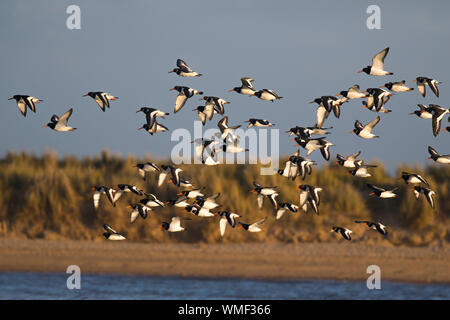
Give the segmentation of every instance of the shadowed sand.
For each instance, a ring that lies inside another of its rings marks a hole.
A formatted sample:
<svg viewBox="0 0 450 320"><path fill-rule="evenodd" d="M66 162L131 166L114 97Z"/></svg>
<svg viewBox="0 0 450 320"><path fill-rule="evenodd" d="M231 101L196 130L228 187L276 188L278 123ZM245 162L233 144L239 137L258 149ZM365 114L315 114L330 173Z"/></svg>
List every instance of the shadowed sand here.
<svg viewBox="0 0 450 320"><path fill-rule="evenodd" d="M450 283L449 265L450 261L450 249L446 247L394 247L370 246L359 243L335 243L267 244L255 243L233 244L164 244L98 241L37 240L13 239L1 238L0 243L0 271L19 271L64 272L69 264L79 265L84 273L101 273L134 274L157 276L212 277L230 277L264 279L317 279L366 280L368 276L366 272L367 266L374 264L380 266L382 279L413 282Z"/></svg>

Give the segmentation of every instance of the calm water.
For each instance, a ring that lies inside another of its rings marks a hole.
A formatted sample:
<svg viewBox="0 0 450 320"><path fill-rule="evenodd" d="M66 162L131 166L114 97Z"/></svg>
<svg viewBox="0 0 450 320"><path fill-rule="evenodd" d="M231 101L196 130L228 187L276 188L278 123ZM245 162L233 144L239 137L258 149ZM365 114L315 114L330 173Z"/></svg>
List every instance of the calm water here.
<svg viewBox="0 0 450 320"><path fill-rule="evenodd" d="M368 290L364 282L329 281L325 280L277 281L242 280L236 279L204 279L109 275L81 275L81 290L69 290L66 286L67 274L51 273L14 273L0 273L0 299L223 299L227 300L242 299L450 299L450 285L436 284L432 285L424 284L397 283L381 281L382 290Z"/></svg>

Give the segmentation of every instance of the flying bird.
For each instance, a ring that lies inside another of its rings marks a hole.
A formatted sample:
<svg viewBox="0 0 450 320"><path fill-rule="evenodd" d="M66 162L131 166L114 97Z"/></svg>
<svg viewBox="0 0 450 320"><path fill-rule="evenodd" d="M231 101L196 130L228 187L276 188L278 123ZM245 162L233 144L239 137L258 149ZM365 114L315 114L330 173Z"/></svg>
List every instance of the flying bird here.
<svg viewBox="0 0 450 320"><path fill-rule="evenodd" d="M423 194L426 198L432 209L433 208L434 210L434 201L433 196L436 195L435 191L432 190L428 188L419 186L413 186L412 189L417 200L419 198L420 194Z"/></svg>
<svg viewBox="0 0 450 320"><path fill-rule="evenodd" d="M53 115L51 118L50 122L43 126L44 127L49 127L54 130L60 132L74 131L76 128L71 127L67 125L67 123L71 115L72 115L73 109L71 108L60 117L56 116L58 115Z"/></svg>
<svg viewBox="0 0 450 320"><path fill-rule="evenodd" d="M258 207L262 210L264 198L268 198L272 204L275 209L279 208L278 207L278 204L276 200L276 197L280 194L274 189L278 188L276 186L272 187L264 187L259 184L255 182L253 182L254 188L250 192L254 193L257 195L257 199Z"/></svg>
<svg viewBox="0 0 450 320"><path fill-rule="evenodd" d="M241 217L238 214L230 212L226 210L225 211L217 212L215 214L221 217L219 223L220 234L222 237L224 236L227 224L228 224L233 228L235 228L236 224L236 220Z"/></svg>
<svg viewBox="0 0 450 320"><path fill-rule="evenodd" d="M103 224L103 228L108 232L103 233L103 234L106 239L116 241L121 240L125 240L126 238L121 234L116 231L110 226L107 224Z"/></svg>
<svg viewBox="0 0 450 320"><path fill-rule="evenodd" d="M104 92L89 92L82 97L89 96L94 99L102 111L105 112L106 107L110 108L110 99L111 101L116 100L120 98L113 96L108 93Z"/></svg>
<svg viewBox="0 0 450 320"><path fill-rule="evenodd" d="M372 65L364 68L357 73L359 73L364 72L369 75L376 76L393 75L393 73L384 70L384 61L389 51L389 47L387 47L375 55L372 59Z"/></svg>
<svg viewBox="0 0 450 320"><path fill-rule="evenodd" d="M150 208L140 203L136 203L138 204L133 204L126 207L132 208L133 210L131 213L130 223L134 223L139 216L143 219L146 219L148 215L148 214L151 210Z"/></svg>
<svg viewBox="0 0 450 320"><path fill-rule="evenodd" d="M26 117L27 111L27 106L31 111L36 112L36 108L35 104L38 103L42 102L43 100L30 96L26 95L14 95L14 96L8 99L9 100L16 100L17 105L20 111L24 117Z"/></svg>
<svg viewBox="0 0 450 320"><path fill-rule="evenodd" d="M174 68L174 69L168 72L168 73L172 73L173 72L180 76L185 77L198 77L203 75L197 72L196 72L189 67L183 60L179 59L178 58L176 64L178 68Z"/></svg>
<svg viewBox="0 0 450 320"><path fill-rule="evenodd" d="M378 117L376 118L366 125L364 126L358 121L360 120L356 120L354 125L355 129L349 133L354 133L358 136L362 138L367 139L378 138L379 136L372 134L372 130L380 120L380 116L376 116Z"/></svg>
<svg viewBox="0 0 450 320"><path fill-rule="evenodd" d="M393 198L397 197L397 194L394 193L395 190L399 188L398 187L390 190L384 189L380 187L376 186L372 184L367 184L368 187L374 191L369 195L375 195L379 197L380 198L386 199L389 198Z"/></svg>
<svg viewBox="0 0 450 320"><path fill-rule="evenodd" d="M427 160L431 159L436 162L438 163L445 164L450 164L450 154L448 155L440 155L435 149L430 146L428 147L428 151L430 155L431 156L427 158Z"/></svg>
<svg viewBox="0 0 450 320"><path fill-rule="evenodd" d="M156 134L154 133L165 132L169 130L169 129L163 125L157 122L156 117L155 115L152 119L153 120L149 123L145 123L142 127L138 128L138 130L144 129L146 131L151 135Z"/></svg>
<svg viewBox="0 0 450 320"><path fill-rule="evenodd" d="M252 78L248 77L245 77L241 78L242 85L239 87L235 87L227 92L236 92L240 94L251 96L255 94L257 92L256 91L253 87L252 82L255 80Z"/></svg>
<svg viewBox="0 0 450 320"><path fill-rule="evenodd" d="M251 118L248 120L243 122L249 123L247 128L254 127L252 126L259 127L270 127L274 125L275 124L270 123L269 121L264 119L259 119Z"/></svg>
<svg viewBox="0 0 450 320"><path fill-rule="evenodd" d="M337 159L339 160L335 163L343 167L348 168L354 168L356 167L356 163L355 163L358 157L361 153L361 151L359 151L355 153L346 157L343 156L339 154L337 154Z"/></svg>
<svg viewBox="0 0 450 320"><path fill-rule="evenodd" d="M420 76L413 80L411 81L416 82L418 90L419 90L420 94L424 97L426 96L426 86L428 85L436 96L437 97L439 97L439 88L436 86L442 82L426 77Z"/></svg>
<svg viewBox="0 0 450 320"><path fill-rule="evenodd" d="M283 216L285 212L289 210L289 211L294 213L298 212L299 207L291 203L285 202L278 204L278 208L276 211L276 220L278 220Z"/></svg>
<svg viewBox="0 0 450 320"><path fill-rule="evenodd" d="M169 113L167 113L158 109L153 108L149 107L141 107L140 109L136 111L136 113L143 112L146 116L146 120L148 124L151 124L153 119L153 118L158 117L165 119L166 114L167 115L169 115Z"/></svg>
<svg viewBox="0 0 450 320"><path fill-rule="evenodd" d="M444 117L445 116L449 114L450 114L450 109L446 109L441 107L438 105L430 104L429 107L431 109L432 117L432 126L433 134L435 137L439 134L441 126L441 122Z"/></svg>
<svg viewBox="0 0 450 320"><path fill-rule="evenodd" d="M205 107L208 113L209 113L208 117L209 119L213 118L209 116L210 114L211 106L217 113L222 114L226 113L225 112L224 106L225 104L229 104L231 103L221 98L213 96L205 96L199 99L202 100L206 101Z"/></svg>
<svg viewBox="0 0 450 320"><path fill-rule="evenodd" d="M259 232L263 230L259 227L265 222L266 218L264 218L254 223L250 224L239 222L240 227L247 231L254 233L255 232Z"/></svg>
<svg viewBox="0 0 450 320"><path fill-rule="evenodd" d="M386 88L394 92L404 92L413 91L414 89L407 86L405 80L401 80L403 81L395 82L389 82L379 88Z"/></svg>
<svg viewBox="0 0 450 320"><path fill-rule="evenodd" d="M339 234L345 239L350 241L351 239L351 233L354 231L350 231L352 230L346 228L333 226L331 230L329 231L334 232L335 232Z"/></svg>
<svg viewBox="0 0 450 320"><path fill-rule="evenodd" d="M398 179L402 179L404 180L406 184L418 184L423 183L429 186L429 184L421 175L413 173L409 173L404 171L402 172L401 173L401 177Z"/></svg>
<svg viewBox="0 0 450 320"><path fill-rule="evenodd" d="M266 100L274 102L276 100L282 99L284 97L282 97L277 94L272 90L267 89L263 89L253 93L252 96L255 96L263 100Z"/></svg>
<svg viewBox="0 0 450 320"><path fill-rule="evenodd" d="M115 206L115 203L113 199L114 197L115 190L111 188L104 186L93 186L90 190L94 191L93 196L94 208L98 210L99 204L99 202L102 194L105 194L108 199L113 206Z"/></svg>
<svg viewBox="0 0 450 320"><path fill-rule="evenodd" d="M355 163L355 169L349 171L349 175L350 174L354 176L364 178L369 177L372 175L368 172L368 168L373 168L378 166L374 165L371 165L365 164L364 165L363 160L356 160Z"/></svg>
<svg viewBox="0 0 450 320"><path fill-rule="evenodd" d="M188 99L195 95L203 95L203 92L195 89L183 86L176 86L172 88L168 91L178 91L179 93L177 97L175 102L174 113L176 113L181 110L181 109L185 104L187 100Z"/></svg>
<svg viewBox="0 0 450 320"><path fill-rule="evenodd" d="M159 172L162 170L154 163L150 162L147 162L143 163L139 163L133 166L137 168L139 174L143 179L145 182L146 178L146 173L155 172Z"/></svg>
<svg viewBox="0 0 450 320"><path fill-rule="evenodd" d="M170 223L166 222L163 222L161 225L161 229L165 230L169 232L180 232L185 230L185 228L181 226L181 217L172 217L171 221ZM190 220L185 218L184 220Z"/></svg>
<svg viewBox="0 0 450 320"><path fill-rule="evenodd" d="M409 114L412 115L414 114L423 119L431 119L433 116L431 107L428 107L422 104L418 104L420 110L416 110L413 112Z"/></svg>
<svg viewBox="0 0 450 320"><path fill-rule="evenodd" d="M336 95L336 97L340 95L342 95L345 99L349 100L352 99L365 98L367 94L360 92L360 86L357 84L355 84L346 91L340 91L340 93Z"/></svg>
<svg viewBox="0 0 450 320"><path fill-rule="evenodd" d="M354 221L355 223L366 224L368 228L378 231L381 234L385 236L388 234L387 229L386 231L386 226L382 224L379 222L365 221L365 220L363 221Z"/></svg>

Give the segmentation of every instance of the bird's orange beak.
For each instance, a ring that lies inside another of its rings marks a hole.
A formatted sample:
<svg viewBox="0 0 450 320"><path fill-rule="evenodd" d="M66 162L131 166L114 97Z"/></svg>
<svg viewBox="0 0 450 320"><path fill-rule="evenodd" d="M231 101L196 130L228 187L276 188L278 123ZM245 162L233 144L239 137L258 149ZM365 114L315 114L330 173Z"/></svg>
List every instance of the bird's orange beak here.
<svg viewBox="0 0 450 320"><path fill-rule="evenodd" d="M413 80L411 81L413 82L417 82L417 80L415 79Z"/></svg>
<svg viewBox="0 0 450 320"><path fill-rule="evenodd" d="M232 89L228 90L228 92L233 92L234 90L235 89Z"/></svg>
<svg viewBox="0 0 450 320"><path fill-rule="evenodd" d="M375 195L375 193L371 193L368 195L372 196L370 195Z"/></svg>
<svg viewBox="0 0 450 320"><path fill-rule="evenodd" d="M84 94L84 95L81 96L83 97L88 96L88 94Z"/></svg>
<svg viewBox="0 0 450 320"><path fill-rule="evenodd" d="M48 125L44 125L41 127L48 127Z"/></svg>
<svg viewBox="0 0 450 320"><path fill-rule="evenodd" d="M425 159L428 160L432 159L433 158L429 157L427 158Z"/></svg>
<svg viewBox="0 0 450 320"><path fill-rule="evenodd" d="M13 97L9 98L7 99L9 100L13 100L15 98Z"/></svg>
<svg viewBox="0 0 450 320"><path fill-rule="evenodd" d="M380 88L385 88L384 84L383 86L378 87Z"/></svg>
<svg viewBox="0 0 450 320"><path fill-rule="evenodd" d="M91 187L91 191L94 191L95 189L95 187Z"/></svg>
<svg viewBox="0 0 450 320"><path fill-rule="evenodd" d="M364 71L362 70L361 70L356 73L360 73Z"/></svg>
<svg viewBox="0 0 450 320"><path fill-rule="evenodd" d="M367 108L367 106L363 106L363 107L360 108L362 109Z"/></svg>
<svg viewBox="0 0 450 320"><path fill-rule="evenodd" d="M183 194L181 193L176 194L179 196L180 196Z"/></svg>

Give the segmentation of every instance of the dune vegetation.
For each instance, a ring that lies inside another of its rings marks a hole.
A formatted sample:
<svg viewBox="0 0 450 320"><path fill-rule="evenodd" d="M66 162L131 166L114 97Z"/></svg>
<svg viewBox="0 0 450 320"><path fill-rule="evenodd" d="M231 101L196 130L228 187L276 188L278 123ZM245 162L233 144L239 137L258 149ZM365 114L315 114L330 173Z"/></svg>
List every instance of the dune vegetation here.
<svg viewBox="0 0 450 320"><path fill-rule="evenodd" d="M121 183L133 184L164 201L176 198L180 189L169 182L157 189L157 174L150 174L145 182L139 175L133 165L139 162L150 161L160 164L166 163L149 158L141 159L111 155L105 150L100 155L81 159L69 156L60 158L54 152L47 152L42 156L36 156L25 153L8 153L0 162L0 236L4 237L56 239L89 239L104 242L102 224L107 223L127 237L128 241L146 242L208 242L330 242L345 241L338 235L329 231L332 225L347 227L353 231L353 241L389 245L407 245L414 246L444 244L450 242L450 166L432 165L424 168L400 166L395 177L389 175L381 162L372 171L371 184L388 187L399 186L397 199L381 199L370 197L366 179L355 178L333 162L313 169L313 173L304 180L289 181L280 175L260 176L259 165L220 165L212 167L197 165L181 165L184 171L183 176L199 187L204 187L205 195L220 194L221 209L228 209L241 215L242 222L252 222L267 216L267 220L262 226L263 232L253 234L237 228L228 228L223 239L219 233L219 218L200 218L179 208L168 207L152 210L146 220L138 219L134 224L130 224L130 209L126 205L138 202L140 198L130 193L122 196L114 208L103 195L98 209L94 210L91 187L95 185L113 186ZM250 192L253 181L266 185L279 186L279 201L298 203L298 184L308 184L323 187L319 216L310 211L306 214L287 212L276 222L272 206L266 200L262 210L258 209L256 196ZM437 194L435 210L431 208L423 196L416 200L410 186L398 179L402 170L422 174ZM160 229L161 222L170 220L173 215L184 216L192 220L182 221L187 231L169 234ZM365 219L379 221L388 226L389 235L385 237L363 225L352 223L356 219Z"/></svg>

